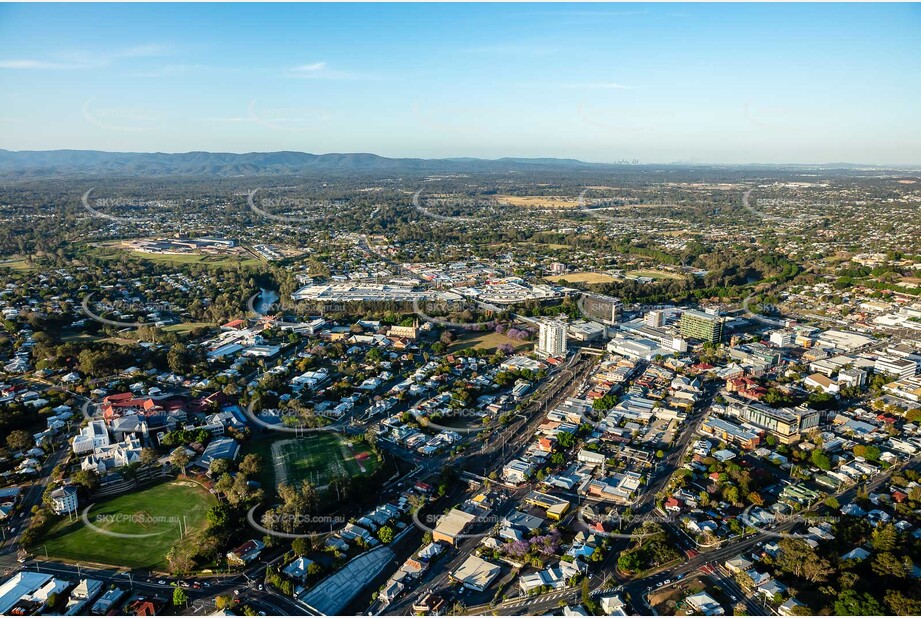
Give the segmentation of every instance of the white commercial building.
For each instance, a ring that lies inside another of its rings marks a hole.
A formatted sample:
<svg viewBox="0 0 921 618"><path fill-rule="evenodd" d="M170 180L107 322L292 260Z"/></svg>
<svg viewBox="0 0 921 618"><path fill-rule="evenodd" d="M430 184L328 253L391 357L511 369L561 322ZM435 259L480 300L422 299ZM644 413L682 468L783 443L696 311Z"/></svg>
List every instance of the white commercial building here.
<svg viewBox="0 0 921 618"><path fill-rule="evenodd" d="M664 348L657 342L650 339L634 337L627 335L618 335L607 344L607 349L609 352L623 356L629 359L650 360L658 355L665 356L669 356L676 350L669 348Z"/></svg>
<svg viewBox="0 0 921 618"><path fill-rule="evenodd" d="M662 327L665 323L665 312L660 310L654 310L646 313L644 322L647 326L654 327Z"/></svg>
<svg viewBox="0 0 921 618"><path fill-rule="evenodd" d="M775 330L770 333L769 340L772 344L782 347L790 346L794 343L795 335L791 330Z"/></svg>
<svg viewBox="0 0 921 618"><path fill-rule="evenodd" d="M897 379L900 379L913 376L917 373L918 363L908 358L898 358L881 356L877 359L874 365L874 370L878 373L885 373L895 375Z"/></svg>
<svg viewBox="0 0 921 618"><path fill-rule="evenodd" d="M334 283L321 285L307 285L294 292L291 296L294 301L364 302L406 302L426 300L435 296L432 292L422 291L416 291L411 287L371 283Z"/></svg>
<svg viewBox="0 0 921 618"><path fill-rule="evenodd" d="M564 322L556 320L540 322L539 338L536 352L539 356L546 357L564 357L566 352L567 338L567 326Z"/></svg>
<svg viewBox="0 0 921 618"><path fill-rule="evenodd" d="M897 397L914 402L921 402L921 376L910 376L884 385L883 390Z"/></svg>
<svg viewBox="0 0 921 618"><path fill-rule="evenodd" d="M604 326L595 322L585 321L571 323L568 328L568 336L577 341L592 341L603 337L605 330Z"/></svg>
<svg viewBox="0 0 921 618"><path fill-rule="evenodd" d="M856 333L831 329L823 332L818 335L817 342L820 346L831 347L843 350L847 352L854 351L874 343L876 341L874 338Z"/></svg>
<svg viewBox="0 0 921 618"><path fill-rule="evenodd" d="M839 385L861 387L865 386L867 379L867 372L856 367L852 367L842 370L838 374L838 381Z"/></svg>
<svg viewBox="0 0 921 618"><path fill-rule="evenodd" d="M74 453L81 454L91 452L98 448L110 445L109 435L104 421L98 421L91 421L87 426L83 427L78 435L74 437L72 446Z"/></svg>

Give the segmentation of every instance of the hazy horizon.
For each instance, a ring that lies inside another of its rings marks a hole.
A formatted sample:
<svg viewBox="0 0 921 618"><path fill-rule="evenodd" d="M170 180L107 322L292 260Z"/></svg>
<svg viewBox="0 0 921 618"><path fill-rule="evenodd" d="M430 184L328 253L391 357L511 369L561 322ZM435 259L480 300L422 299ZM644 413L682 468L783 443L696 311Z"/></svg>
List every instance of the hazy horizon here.
<svg viewBox="0 0 921 618"><path fill-rule="evenodd" d="M550 155L534 156L500 155L493 157L480 157L469 155L448 155L441 157L391 156L369 151L339 152L309 152L301 150L224 151L198 150L174 151L144 151L110 150L69 148L29 149L16 150L0 147L0 151L15 153L86 152L94 152L117 155L185 155L201 153L212 155L222 155L226 154L243 156L286 152L318 156L353 155L368 155L391 159L454 160L470 159L484 161L499 161L504 159L519 160L538 160L543 159L564 161L571 160L591 165L612 165L627 164L631 165L700 166L769 166L773 167L798 166L830 167L835 165L860 166L879 168L921 168L921 163L908 162L875 164L858 161L786 161L782 162L744 161L733 163L727 163L704 161L671 161L615 160L606 161L596 160L587 160L570 157L559 157Z"/></svg>

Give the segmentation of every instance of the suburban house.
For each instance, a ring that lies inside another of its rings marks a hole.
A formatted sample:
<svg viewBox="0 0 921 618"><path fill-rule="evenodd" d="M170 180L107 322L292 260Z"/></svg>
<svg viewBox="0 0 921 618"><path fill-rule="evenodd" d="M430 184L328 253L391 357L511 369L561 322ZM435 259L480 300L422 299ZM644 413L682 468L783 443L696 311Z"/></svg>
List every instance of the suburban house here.
<svg viewBox="0 0 921 618"><path fill-rule="evenodd" d="M227 559L229 564L240 566L244 566L256 559L266 546L258 540L251 539L227 553Z"/></svg>

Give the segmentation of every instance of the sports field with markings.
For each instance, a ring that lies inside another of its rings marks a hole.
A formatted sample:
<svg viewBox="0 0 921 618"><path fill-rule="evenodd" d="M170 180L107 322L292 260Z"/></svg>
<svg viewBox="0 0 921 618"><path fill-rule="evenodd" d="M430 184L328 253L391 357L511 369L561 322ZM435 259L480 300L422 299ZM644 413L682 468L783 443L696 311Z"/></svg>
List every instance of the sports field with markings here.
<svg viewBox="0 0 921 618"><path fill-rule="evenodd" d="M284 483L292 484L307 480L322 489L336 476L369 476L377 470L380 464L377 457L363 441L351 441L333 432L314 432L303 437L273 442L271 449L276 485Z"/></svg>
<svg viewBox="0 0 921 618"><path fill-rule="evenodd" d="M167 568L166 554L172 545L180 540L180 530L189 543L194 541L207 525L206 515L209 508L217 504L216 498L200 485L191 481L179 480L164 483L98 502L82 517L65 518L50 529L41 542L49 557L116 566L162 570ZM81 505L78 513L82 514L86 507Z"/></svg>

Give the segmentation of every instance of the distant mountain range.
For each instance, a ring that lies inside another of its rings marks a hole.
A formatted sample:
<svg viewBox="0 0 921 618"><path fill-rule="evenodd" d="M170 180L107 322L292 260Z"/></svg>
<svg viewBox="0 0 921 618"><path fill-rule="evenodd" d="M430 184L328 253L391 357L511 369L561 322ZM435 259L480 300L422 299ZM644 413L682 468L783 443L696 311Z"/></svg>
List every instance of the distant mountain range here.
<svg viewBox="0 0 921 618"><path fill-rule="evenodd" d="M326 173L401 173L412 172L435 173L486 172L500 173L528 169L599 169L613 166L605 164L596 164L570 159L534 158L509 158L494 160L470 158L439 159L389 158L367 153L315 154L289 151L245 154L200 152L178 153L121 153L85 150L13 151L0 149L0 175L26 177L88 175L111 176L221 176L280 175L319 172Z"/></svg>
<svg viewBox="0 0 921 618"><path fill-rule="evenodd" d="M532 171L612 171L618 169L645 167L654 169L695 167L751 169L888 169L876 166L847 164L807 165L701 165L682 164L638 166L624 163L610 164L585 162L573 159L541 158L504 158L492 160L473 158L424 159L414 158L389 158L367 153L315 154L288 151L244 154L200 152L176 153L125 153L84 150L14 151L0 149L0 176L11 178L94 176L156 177L161 176L217 176L221 177L323 173L332 174L467 173L500 173Z"/></svg>

